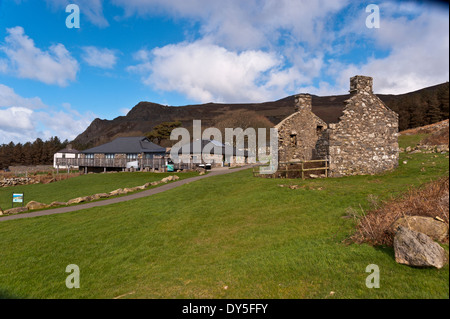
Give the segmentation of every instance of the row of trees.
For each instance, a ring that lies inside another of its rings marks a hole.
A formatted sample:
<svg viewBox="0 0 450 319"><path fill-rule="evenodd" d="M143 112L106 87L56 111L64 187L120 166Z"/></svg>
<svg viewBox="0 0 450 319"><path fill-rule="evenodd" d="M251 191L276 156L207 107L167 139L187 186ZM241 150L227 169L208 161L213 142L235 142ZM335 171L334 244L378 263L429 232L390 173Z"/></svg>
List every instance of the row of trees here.
<svg viewBox="0 0 450 319"><path fill-rule="evenodd" d="M65 148L69 144L68 140L61 142L58 137L52 137L46 141L38 138L33 142L21 143L16 144L12 142L8 144L0 145L0 169L6 168L12 165L49 165L53 163L53 155L58 151Z"/></svg>
<svg viewBox="0 0 450 319"><path fill-rule="evenodd" d="M419 127L426 125L435 123L449 118L449 85L447 82L445 85L441 85L435 90L423 90L398 97L386 103L391 109L399 114L399 131Z"/></svg>

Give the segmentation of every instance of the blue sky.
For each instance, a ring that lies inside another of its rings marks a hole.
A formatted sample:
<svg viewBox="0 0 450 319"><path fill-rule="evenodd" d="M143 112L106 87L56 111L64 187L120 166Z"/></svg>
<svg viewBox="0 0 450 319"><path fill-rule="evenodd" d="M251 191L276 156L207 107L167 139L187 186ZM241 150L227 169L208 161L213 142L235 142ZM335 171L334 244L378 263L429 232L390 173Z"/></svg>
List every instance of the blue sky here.
<svg viewBox="0 0 450 319"><path fill-rule="evenodd" d="M358 74L373 76L375 93L398 94L449 81L449 6L422 1L281 0L41 0L0 0L0 143L32 141L38 137L45 139L54 136L70 140L83 132L94 118L111 119L125 114L141 100L173 106L212 102L266 102L302 92L320 95L344 94L348 91L349 77ZM77 4L80 10L80 28L67 28L65 22L68 14L65 9L69 3ZM366 6L376 4L380 11L380 28L366 28Z"/></svg>

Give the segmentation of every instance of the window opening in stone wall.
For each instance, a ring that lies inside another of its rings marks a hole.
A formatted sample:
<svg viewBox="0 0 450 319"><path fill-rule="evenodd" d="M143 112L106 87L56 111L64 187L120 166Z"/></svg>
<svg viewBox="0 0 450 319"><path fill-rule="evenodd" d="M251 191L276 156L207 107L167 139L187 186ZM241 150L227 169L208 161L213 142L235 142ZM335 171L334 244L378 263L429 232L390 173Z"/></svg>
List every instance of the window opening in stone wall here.
<svg viewBox="0 0 450 319"><path fill-rule="evenodd" d="M297 136L296 134L292 134L291 133L290 138L291 145L296 146L297 144Z"/></svg>

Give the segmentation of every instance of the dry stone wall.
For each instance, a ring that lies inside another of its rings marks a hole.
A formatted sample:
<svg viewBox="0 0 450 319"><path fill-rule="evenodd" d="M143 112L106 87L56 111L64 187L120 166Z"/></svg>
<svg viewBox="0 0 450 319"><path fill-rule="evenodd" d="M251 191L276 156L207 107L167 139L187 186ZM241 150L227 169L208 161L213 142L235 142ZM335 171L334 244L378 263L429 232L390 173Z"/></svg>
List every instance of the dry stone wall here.
<svg viewBox="0 0 450 319"><path fill-rule="evenodd" d="M306 94L296 95L295 113L285 119L276 126L278 130L278 144L279 149L278 158L279 162L301 161L310 160L315 156L315 147L318 137L318 132L326 129L328 125L312 112L312 99L310 95Z"/></svg>

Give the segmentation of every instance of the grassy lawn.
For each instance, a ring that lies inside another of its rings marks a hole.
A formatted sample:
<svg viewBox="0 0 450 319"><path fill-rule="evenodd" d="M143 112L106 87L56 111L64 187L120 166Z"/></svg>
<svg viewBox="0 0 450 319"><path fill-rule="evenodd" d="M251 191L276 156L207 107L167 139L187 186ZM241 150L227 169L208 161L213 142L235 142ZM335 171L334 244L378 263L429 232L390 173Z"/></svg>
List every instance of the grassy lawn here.
<svg viewBox="0 0 450 319"><path fill-rule="evenodd" d="M48 204L54 201L58 201L65 202L74 198L112 191L116 189L121 188L140 186L146 183L160 180L170 175L177 175L182 179L198 176L198 172L172 173L128 172L121 172L117 173L97 174L88 174L48 184L34 184L4 188L0 188L0 206L4 209L11 208L12 192L25 193L25 201L24 205L30 201L35 201Z"/></svg>
<svg viewBox="0 0 450 319"><path fill-rule="evenodd" d="M344 244L343 240L354 231L354 220L342 218L349 207L368 209L367 196L373 195L386 199L406 191L409 186L417 186L448 173L449 161L444 154L402 154L399 168L393 172L376 176L360 176L329 179L306 180L253 178L250 169L190 183L169 191L129 202L77 212L19 220L0 222L0 296L20 298L112 298L126 294L123 298L449 298L449 265L441 269L420 269L396 264L392 248L375 248L368 245ZM65 268L71 263L80 267L81 289L67 289ZM368 289L364 283L368 274L364 271L369 264L377 264L380 270L380 289ZM297 184L303 187L293 190L278 184ZM61 187L55 193L66 190Z"/></svg>

